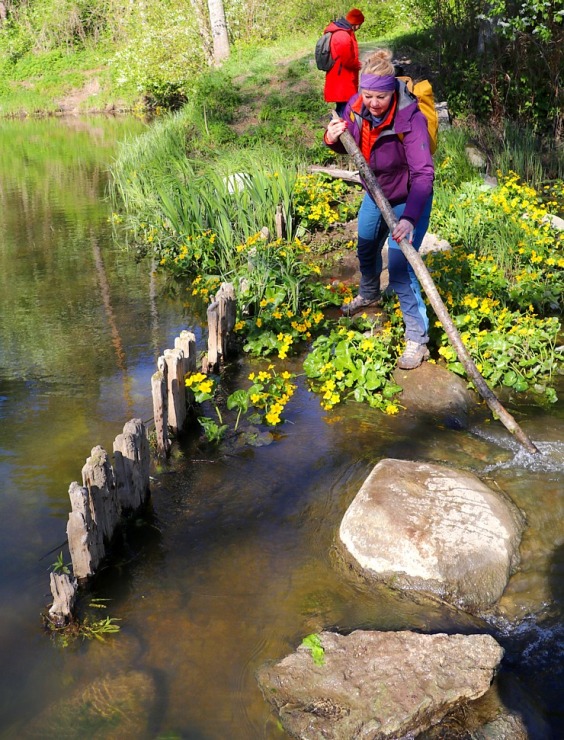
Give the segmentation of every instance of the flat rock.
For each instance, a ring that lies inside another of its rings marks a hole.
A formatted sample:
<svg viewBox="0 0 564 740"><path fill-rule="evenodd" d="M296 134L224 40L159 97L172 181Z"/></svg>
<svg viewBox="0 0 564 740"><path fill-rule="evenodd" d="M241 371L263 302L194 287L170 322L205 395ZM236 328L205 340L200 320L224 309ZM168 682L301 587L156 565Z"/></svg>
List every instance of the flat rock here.
<svg viewBox="0 0 564 740"><path fill-rule="evenodd" d="M519 546L524 524L523 516L511 500L500 491L494 491L471 473L431 464L390 459L384 459L375 466L346 512L339 529L339 548L347 564L369 581L374 580L386 583L396 589L420 591L430 593L455 606L473 613L484 611L496 603L519 562Z"/></svg>
<svg viewBox="0 0 564 740"><path fill-rule="evenodd" d="M478 407L477 395L468 389L466 381L437 364L425 361L420 367L409 371L398 369L394 370L394 381L403 388L400 398L401 404L411 412L422 413L437 419L450 428L461 429L467 428L471 410Z"/></svg>
<svg viewBox="0 0 564 740"><path fill-rule="evenodd" d="M502 647L490 635L425 635L408 631L396 632L358 631L346 636L324 631L318 637L322 651L321 660L314 661L312 652L302 645L295 652L276 664L263 666L256 677L266 699L278 710L281 722L288 733L296 738L334 740L402 738L407 735L413 737L442 720L448 712L462 703L476 699L487 691L503 655Z"/></svg>

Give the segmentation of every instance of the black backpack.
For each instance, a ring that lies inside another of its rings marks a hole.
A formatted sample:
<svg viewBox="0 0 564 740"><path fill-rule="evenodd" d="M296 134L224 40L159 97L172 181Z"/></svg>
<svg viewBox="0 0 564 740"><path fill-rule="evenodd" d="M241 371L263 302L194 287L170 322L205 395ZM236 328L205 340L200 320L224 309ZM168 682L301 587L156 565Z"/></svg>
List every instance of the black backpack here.
<svg viewBox="0 0 564 740"><path fill-rule="evenodd" d="M319 70L327 72L333 67L335 61L331 55L330 46L332 32L325 32L318 40L315 47L315 57L316 65Z"/></svg>

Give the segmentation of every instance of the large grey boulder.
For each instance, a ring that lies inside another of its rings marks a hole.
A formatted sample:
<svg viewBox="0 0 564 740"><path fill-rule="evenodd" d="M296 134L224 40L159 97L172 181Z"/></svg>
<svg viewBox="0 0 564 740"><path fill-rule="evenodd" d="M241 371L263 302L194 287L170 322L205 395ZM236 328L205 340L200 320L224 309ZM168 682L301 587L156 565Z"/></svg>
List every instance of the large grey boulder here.
<svg viewBox="0 0 564 740"><path fill-rule="evenodd" d="M383 582L395 588L429 592L458 607L474 613L485 610L497 602L519 561L519 546L525 520L515 505L502 493L491 489L471 473L425 463L386 459L375 466L345 514L339 530L339 545L346 562L365 578Z"/></svg>
<svg viewBox="0 0 564 740"><path fill-rule="evenodd" d="M384 632L356 631L347 636L326 632L318 635L319 646L316 662L309 649L302 645L295 652L276 664L263 666L258 673L258 681L265 698L278 710L281 721L289 735L306 740L329 739L334 740L402 738L408 734L411 738L442 720L448 712L463 702L476 699L487 691L504 652L501 646L490 635L427 635L410 632Z"/></svg>

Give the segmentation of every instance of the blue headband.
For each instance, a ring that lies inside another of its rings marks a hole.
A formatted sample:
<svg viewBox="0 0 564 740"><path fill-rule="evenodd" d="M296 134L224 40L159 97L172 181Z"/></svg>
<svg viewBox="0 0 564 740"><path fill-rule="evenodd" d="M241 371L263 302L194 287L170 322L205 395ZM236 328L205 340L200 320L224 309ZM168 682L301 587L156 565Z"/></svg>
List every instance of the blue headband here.
<svg viewBox="0 0 564 740"><path fill-rule="evenodd" d="M359 87L365 90L387 92L394 91L396 87L396 79L394 75L383 75L361 74Z"/></svg>

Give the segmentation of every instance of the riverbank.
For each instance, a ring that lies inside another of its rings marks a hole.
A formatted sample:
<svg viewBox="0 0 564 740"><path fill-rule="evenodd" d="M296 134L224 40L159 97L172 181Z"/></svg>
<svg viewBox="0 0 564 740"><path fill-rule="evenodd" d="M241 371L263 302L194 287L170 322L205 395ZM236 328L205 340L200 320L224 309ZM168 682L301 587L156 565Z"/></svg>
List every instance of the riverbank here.
<svg viewBox="0 0 564 740"><path fill-rule="evenodd" d="M413 630L420 633L452 632L461 627L439 604L422 606L385 589L376 594L341 577L329 558L341 520L370 470L382 458L427 461L470 471L504 490L526 514L529 530L523 546L523 569L513 577L506 595L514 615L537 614L511 633L504 622L487 628L507 651L497 683L506 705L521 709L534 738L534 719L540 714L561 736L562 646L561 531L563 402L542 409L513 397L511 406L534 439L546 441L551 453L532 463L494 423L483 420L468 429L456 429L403 410L393 417L352 401L325 412L302 375L272 445L216 453L202 440L184 439L175 448L171 461L153 473L151 517L136 520L125 552L101 575L94 596L109 599L94 615L119 619L120 633L70 648L56 647L42 631L39 613L48 601L48 572L61 550L69 507L68 489L94 445L110 446L127 418L151 418L150 380L157 358L182 328L193 329L203 344L202 305L184 286L151 273L150 264L112 243L104 194L108 166L120 141L133 138L145 128L138 120L102 118L97 121L78 118L58 132L59 120L4 121L0 179L8 198L3 217L3 298L12 309L0 319L0 467L4 482L0 494L1 627L5 662L0 689L0 735L109 736L118 717L138 740L158 737L255 738L287 738L257 686L256 671L264 663L289 654L307 635L325 630ZM241 383L268 364L244 355L230 372L229 383ZM295 359L288 369L300 374L300 363Z"/></svg>

